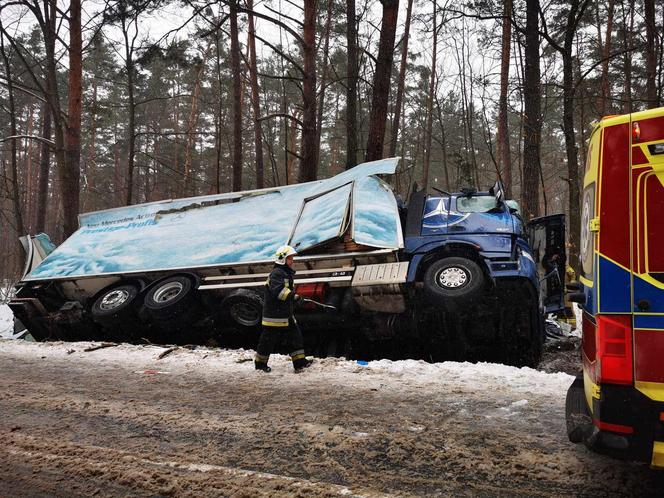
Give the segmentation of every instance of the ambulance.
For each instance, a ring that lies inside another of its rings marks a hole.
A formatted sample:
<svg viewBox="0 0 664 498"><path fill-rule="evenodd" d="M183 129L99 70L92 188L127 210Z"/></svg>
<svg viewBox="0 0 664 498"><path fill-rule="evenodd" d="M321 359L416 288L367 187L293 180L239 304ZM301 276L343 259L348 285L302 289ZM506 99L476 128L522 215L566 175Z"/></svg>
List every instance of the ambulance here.
<svg viewBox="0 0 664 498"><path fill-rule="evenodd" d="M573 442L585 444L593 450L616 457L645 462L656 468L664 468L664 107L625 115L605 117L594 128L590 140L583 184L580 255L582 264L580 281L569 296L582 307L582 375L575 380L567 393L566 412L568 438Z"/></svg>

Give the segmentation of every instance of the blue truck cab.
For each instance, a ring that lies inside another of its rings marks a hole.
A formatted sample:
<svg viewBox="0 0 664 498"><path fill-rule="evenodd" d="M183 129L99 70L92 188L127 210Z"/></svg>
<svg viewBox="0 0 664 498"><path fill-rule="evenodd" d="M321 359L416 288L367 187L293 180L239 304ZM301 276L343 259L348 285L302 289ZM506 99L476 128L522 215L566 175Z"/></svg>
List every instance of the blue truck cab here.
<svg viewBox="0 0 664 498"><path fill-rule="evenodd" d="M495 345L496 360L519 365L534 365L539 359L543 337L543 325L545 314L563 310L564 274L566 261L564 214L537 218L526 224L521 217L517 202L505 199L502 183L498 182L487 192L466 189L455 193L440 191L431 194L423 191L413 193L408 206L404 227L404 255L410 262L407 279L419 288L418 297L431 311L445 317L446 329L454 330L455 340L464 349L457 357L469 357L475 345L483 351L475 356L486 358L488 343ZM464 340L459 334L469 336ZM510 344L516 346L510 352ZM492 335L499 339L493 342Z"/></svg>

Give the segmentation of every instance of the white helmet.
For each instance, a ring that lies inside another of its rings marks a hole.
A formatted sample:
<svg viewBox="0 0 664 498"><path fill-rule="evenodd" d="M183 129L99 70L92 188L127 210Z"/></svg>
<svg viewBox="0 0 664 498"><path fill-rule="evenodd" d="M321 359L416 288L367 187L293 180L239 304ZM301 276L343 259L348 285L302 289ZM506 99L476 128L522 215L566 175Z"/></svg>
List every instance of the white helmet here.
<svg viewBox="0 0 664 498"><path fill-rule="evenodd" d="M286 257L297 254L297 251L292 247L288 245L284 245L277 250L275 254L275 258L274 262L282 265L286 263Z"/></svg>

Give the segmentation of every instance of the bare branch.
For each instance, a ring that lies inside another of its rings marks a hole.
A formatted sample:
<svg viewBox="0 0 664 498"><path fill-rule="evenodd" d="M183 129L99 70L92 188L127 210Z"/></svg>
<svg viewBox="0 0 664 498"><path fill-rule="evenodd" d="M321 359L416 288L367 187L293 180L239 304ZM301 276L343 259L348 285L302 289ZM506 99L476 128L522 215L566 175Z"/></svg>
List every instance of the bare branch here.
<svg viewBox="0 0 664 498"><path fill-rule="evenodd" d="M299 71L304 74L303 68L293 59L275 46L257 34L255 34L255 37L271 48L274 51L293 65Z"/></svg>
<svg viewBox="0 0 664 498"><path fill-rule="evenodd" d="M295 77L291 76L282 76L272 75L264 73L259 72L258 75L265 78L292 81L302 81L302 78Z"/></svg>
<svg viewBox="0 0 664 498"><path fill-rule="evenodd" d="M304 27L304 24L300 21L294 18L293 18L273 9L267 5L263 6L268 10L278 15L287 19L301 27Z"/></svg>
<svg viewBox="0 0 664 498"><path fill-rule="evenodd" d="M305 46L304 38L289 26L283 22L268 16L262 13L254 11L238 6L238 12L240 12L254 15L256 17L266 20L275 24L281 27L292 36L293 36L300 45ZM228 3L228 0L224 0L225 3Z"/></svg>
<svg viewBox="0 0 664 498"><path fill-rule="evenodd" d="M258 121L261 121L276 117L281 117L289 119L293 121L299 125L300 127L304 127L302 121L295 117L287 113L273 113L268 115L258 118Z"/></svg>
<svg viewBox="0 0 664 498"><path fill-rule="evenodd" d="M55 142L51 140L47 139L43 137L30 135L12 135L14 136L3 137L5 138L0 137L0 143L11 140L26 139L36 140L42 142L46 143L50 146L55 147Z"/></svg>

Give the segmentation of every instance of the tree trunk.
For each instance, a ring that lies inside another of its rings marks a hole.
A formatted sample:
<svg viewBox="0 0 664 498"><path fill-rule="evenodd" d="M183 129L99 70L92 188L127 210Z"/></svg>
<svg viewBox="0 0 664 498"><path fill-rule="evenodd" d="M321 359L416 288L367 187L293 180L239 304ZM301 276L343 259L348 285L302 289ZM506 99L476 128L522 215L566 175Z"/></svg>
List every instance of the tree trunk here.
<svg viewBox="0 0 664 498"><path fill-rule="evenodd" d="M81 130L82 66L81 4L81 0L71 0L69 15L69 34L70 42L68 52L69 56L68 107L68 120L66 128L66 171L63 188L64 236L67 237L74 233L78 228L80 172L80 155L81 151L80 134Z"/></svg>
<svg viewBox="0 0 664 498"><path fill-rule="evenodd" d="M437 48L437 0L433 0L433 41L431 71L429 86L429 91L427 103L427 112L425 154L423 166L423 188L426 190L429 184L429 174L431 154L432 140L433 114L433 106L435 90L436 72Z"/></svg>
<svg viewBox="0 0 664 498"><path fill-rule="evenodd" d="M215 193L219 194L221 191L221 150L222 140L221 136L223 107L222 90L221 53L219 30L215 30L215 45L216 67L217 99L217 105L215 115L215 176Z"/></svg>
<svg viewBox="0 0 664 498"><path fill-rule="evenodd" d="M256 170L256 188L260 189L264 187L264 165L262 135L262 131L260 117L260 99L258 83L255 41L255 35L254 16L250 13L248 16L248 44L250 60L250 77L254 123L255 158ZM247 0L247 7L250 12L253 11L253 0Z"/></svg>
<svg viewBox="0 0 664 498"><path fill-rule="evenodd" d="M611 103L611 89L609 79L609 60L613 27L614 5L614 0L608 0L607 11L607 23L605 39L602 49L603 58L602 69L602 85L598 113L600 117L611 113L611 104L607 105L607 101Z"/></svg>
<svg viewBox="0 0 664 498"><path fill-rule="evenodd" d="M496 143L498 164L504 184L507 198L511 198L512 194L512 170L510 148L508 122L508 103L507 98L509 78L511 40L511 24L512 0L505 0L503 12L502 31L501 67L500 78L499 110Z"/></svg>
<svg viewBox="0 0 664 498"><path fill-rule="evenodd" d="M54 147L56 163L57 179L59 183L59 192L55 193L60 198L66 195L68 190L66 185L68 180L64 140L65 134L65 124L59 98L58 75L55 49L56 33L56 0L45 0L43 33L45 50L46 80L47 99L50 109L54 135ZM51 233L52 237L57 241L61 239L61 233ZM76 225L75 219L68 224ZM57 221L54 226L59 229ZM69 222L63 221L63 226Z"/></svg>
<svg viewBox="0 0 664 498"><path fill-rule="evenodd" d="M299 174L298 178L299 182L306 182L316 180L318 167L317 148L316 103L316 68L315 64L316 46L315 40L317 0L304 0L304 20L303 37L304 41L303 54L304 63L303 88L302 148Z"/></svg>
<svg viewBox="0 0 664 498"><path fill-rule="evenodd" d="M195 133L200 113L198 106L201 88L201 81L204 73L211 48L211 38L206 48L196 74L193 93L191 101L191 107L187 125L187 140L185 150L185 157L182 192L184 196L192 195L196 195L195 188L191 183L192 156L195 149Z"/></svg>
<svg viewBox="0 0 664 498"><path fill-rule="evenodd" d="M358 72L357 49L357 42L355 0L346 0L347 16L347 27L346 32L348 61L347 62L346 123L346 136L347 140L346 153L346 170L355 166L357 161L357 88Z"/></svg>
<svg viewBox="0 0 664 498"><path fill-rule="evenodd" d="M135 141L136 137L135 128L135 114L136 110L134 90L134 73L133 50L133 41L130 45L128 30L124 17L122 20L122 27L125 43L125 69L127 73L128 116L127 139L128 143L127 162L127 174L125 182L125 201L126 205L132 204L133 190L133 182L135 158Z"/></svg>
<svg viewBox="0 0 664 498"><path fill-rule="evenodd" d="M233 79L233 135L232 190L237 191L242 190L242 157L243 153L242 148L242 87L240 69L240 52L238 32L238 0L230 0L230 7L231 50L231 68Z"/></svg>
<svg viewBox="0 0 664 498"><path fill-rule="evenodd" d="M38 187L36 206L36 214L35 233L45 232L45 224L48 201L48 191L50 167L50 148L47 142L43 141L40 145L40 161ZM50 140L51 136L51 112L48 104L43 104L42 109L42 127L41 136L46 140Z"/></svg>
<svg viewBox="0 0 664 498"><path fill-rule="evenodd" d="M568 200L569 218L568 223L570 248L568 262L578 272L580 268L578 257L580 238L580 199L578 155L574 125L575 89L573 74L573 56L572 51L574 38L579 19L583 14L583 10L588 3L584 0L584 5L580 7L580 0L571 0L569 4L569 10L567 18L562 56L563 60L563 123L568 171L569 195Z"/></svg>
<svg viewBox="0 0 664 498"><path fill-rule="evenodd" d="M12 138L10 142L11 180L11 198L14 214L16 233L20 236L26 235L20 199L20 193L18 184L19 178L17 162L17 138ZM10 121L10 132L11 136L17 136L16 111L14 97L13 77L9 60L5 51L4 42L4 37L0 34L0 49L4 63L6 76Z"/></svg>
<svg viewBox="0 0 664 498"><path fill-rule="evenodd" d="M634 0L628 0L627 4L628 12L624 14L623 23L623 29L625 50L624 59L624 79L623 102L623 113L632 113L632 59L633 37L634 15ZM629 25L627 24L629 19Z"/></svg>
<svg viewBox="0 0 664 498"><path fill-rule="evenodd" d="M25 227L29 232L34 226L33 222L34 214L34 208L33 204L34 192L34 187L33 180L34 176L33 167L33 141L29 139L25 141L25 149L24 153L26 177L26 182L24 202L25 219ZM34 120L34 107L32 101L29 106L28 114L27 133L28 136L33 136Z"/></svg>
<svg viewBox="0 0 664 498"><path fill-rule="evenodd" d="M540 96L540 55L539 32L539 0L526 0L526 27L525 50L524 89L524 131L523 162L523 185L524 213L527 220L539 215L539 184L541 125Z"/></svg>
<svg viewBox="0 0 664 498"><path fill-rule="evenodd" d="M317 126L316 139L316 155L320 160L320 150L322 131L323 114L325 99L325 95L327 80L327 75L329 48L329 41L330 35L333 0L328 0L325 26L324 31L324 43L322 60L323 64L321 72L320 95L317 107L317 115L316 122Z"/></svg>
<svg viewBox="0 0 664 498"><path fill-rule="evenodd" d="M406 17L402 47L401 58L395 105L394 110L394 114L391 131L391 136L389 150L389 156L393 158L396 154L401 115L403 110L403 98L405 82L405 75L407 63L409 35L413 0L408 0L406 13Z"/></svg>
<svg viewBox="0 0 664 498"><path fill-rule="evenodd" d="M380 39L373 86L372 101L369 118L369 128L365 161L371 161L383 158L383 148L390 88L390 79L392 66L399 2L398 0L381 0L383 7L383 12Z"/></svg>
<svg viewBox="0 0 664 498"><path fill-rule="evenodd" d="M647 108L652 108L657 107L658 101L656 80L657 74L657 63L655 49L655 37L656 33L655 18L655 0L644 0L644 16L646 31L645 62L646 60L646 92Z"/></svg>
<svg viewBox="0 0 664 498"><path fill-rule="evenodd" d="M96 147L97 125L97 115L98 81L93 75L92 101L90 108L90 135L87 147L86 159L84 163L85 185L85 195L83 199L81 208L84 212L90 210L92 206L96 206L95 202L90 202L91 199L90 192L95 190L96 167Z"/></svg>

